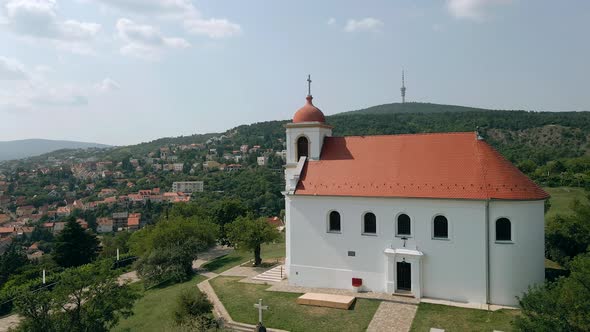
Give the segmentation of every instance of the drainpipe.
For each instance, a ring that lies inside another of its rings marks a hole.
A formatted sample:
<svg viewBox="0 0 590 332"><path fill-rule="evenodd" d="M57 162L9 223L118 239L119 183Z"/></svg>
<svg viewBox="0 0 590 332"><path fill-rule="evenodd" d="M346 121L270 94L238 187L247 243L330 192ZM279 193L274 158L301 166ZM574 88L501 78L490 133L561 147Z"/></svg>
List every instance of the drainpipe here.
<svg viewBox="0 0 590 332"><path fill-rule="evenodd" d="M485 205L485 233L486 239L485 244L486 242L485 250L486 272L486 304L489 308L490 300L490 241L489 230L490 226L489 224L490 220L489 207L490 200L488 198Z"/></svg>

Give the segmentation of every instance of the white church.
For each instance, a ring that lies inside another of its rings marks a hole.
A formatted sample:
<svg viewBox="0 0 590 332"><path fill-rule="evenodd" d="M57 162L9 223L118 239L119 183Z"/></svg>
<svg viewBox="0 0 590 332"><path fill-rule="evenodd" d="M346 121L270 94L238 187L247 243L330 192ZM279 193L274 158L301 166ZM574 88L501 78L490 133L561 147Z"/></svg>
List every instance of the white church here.
<svg viewBox="0 0 590 332"><path fill-rule="evenodd" d="M517 305L517 299L529 286L544 281L544 201L550 196L522 173L474 132L335 137L322 112L312 104L312 96L308 94L306 104L296 112L291 123L286 124L287 164L285 169L286 185L286 268L289 283L296 286L351 289L359 285L361 290L478 304Z"/></svg>

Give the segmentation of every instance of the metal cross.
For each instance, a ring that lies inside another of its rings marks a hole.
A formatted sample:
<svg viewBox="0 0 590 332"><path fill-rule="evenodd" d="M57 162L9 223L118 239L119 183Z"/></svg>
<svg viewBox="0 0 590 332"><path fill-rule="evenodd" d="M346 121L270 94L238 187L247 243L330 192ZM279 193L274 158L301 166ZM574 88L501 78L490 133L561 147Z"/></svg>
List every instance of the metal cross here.
<svg viewBox="0 0 590 332"><path fill-rule="evenodd" d="M312 80L310 79L310 75L308 75L308 80L307 78L308 86L308 95L312 96L311 95L311 86Z"/></svg>
<svg viewBox="0 0 590 332"><path fill-rule="evenodd" d="M259 313L259 323L262 323L262 314L263 310L267 310L269 308L268 305L262 305L262 299L259 299L258 303L253 305L255 306L254 307L258 309Z"/></svg>

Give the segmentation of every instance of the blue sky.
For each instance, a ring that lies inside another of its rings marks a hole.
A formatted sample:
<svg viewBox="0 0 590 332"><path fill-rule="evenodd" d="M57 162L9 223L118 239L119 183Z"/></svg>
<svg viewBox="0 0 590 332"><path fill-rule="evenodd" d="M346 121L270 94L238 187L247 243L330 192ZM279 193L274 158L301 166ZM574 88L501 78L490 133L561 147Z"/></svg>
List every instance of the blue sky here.
<svg viewBox="0 0 590 332"><path fill-rule="evenodd" d="M460 0L304 1L76 0L0 0L0 140L31 138L70 139L121 145L137 143L162 137L221 131L241 124L289 118L305 102L307 73L312 75L314 103L328 115L385 103L398 102L401 68L406 70L407 100L506 109L548 110L590 110L589 78L590 74L590 2L582 0L560 1L536 0Z"/></svg>

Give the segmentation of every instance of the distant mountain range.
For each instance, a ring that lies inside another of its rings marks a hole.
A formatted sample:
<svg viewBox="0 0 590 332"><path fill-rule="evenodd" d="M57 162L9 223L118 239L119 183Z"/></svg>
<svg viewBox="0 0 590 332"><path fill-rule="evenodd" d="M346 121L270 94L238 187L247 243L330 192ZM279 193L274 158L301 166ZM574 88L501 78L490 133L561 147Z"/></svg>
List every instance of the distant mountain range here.
<svg viewBox="0 0 590 332"><path fill-rule="evenodd" d="M94 143L71 141L39 139L26 139L24 140L4 141L0 141L0 161L24 158L35 156L61 149L74 149L97 148L102 148L111 147L108 145Z"/></svg>

